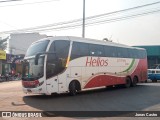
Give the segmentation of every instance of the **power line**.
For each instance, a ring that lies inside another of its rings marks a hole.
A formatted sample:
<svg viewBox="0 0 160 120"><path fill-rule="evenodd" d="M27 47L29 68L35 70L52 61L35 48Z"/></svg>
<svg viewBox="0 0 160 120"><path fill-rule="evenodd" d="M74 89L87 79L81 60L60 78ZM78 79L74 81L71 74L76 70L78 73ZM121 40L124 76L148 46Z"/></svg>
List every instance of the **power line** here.
<svg viewBox="0 0 160 120"><path fill-rule="evenodd" d="M138 16L143 15L152 14L156 12L160 12L159 11L155 11L155 10L145 12L128 16L122 16L118 18L107 19L104 19L104 16L105 17L107 17L113 15L124 13L130 11L136 10L142 8L144 8L150 6L155 5L160 3L160 1L156 2L148 4L143 5L130 8L121 10L108 13L92 16L86 18L86 22L89 22L85 24L88 25L90 25L95 23L98 24L102 23L102 22L106 21L110 22L111 21L115 21L119 20L118 21L125 18L125 19L128 18L132 18L132 16ZM67 29L72 28L76 28L77 26L81 26L82 24L82 19L75 19L75 20L63 22L51 24L40 26L28 28L22 29L13 30L9 31L0 32L0 34L5 33L9 33L23 31L21 32L39 31L54 30ZM103 19L105 20L103 20L102 21L102 16L103 18ZM91 22L92 21L94 22Z"/></svg>
<svg viewBox="0 0 160 120"><path fill-rule="evenodd" d="M133 18L138 17L144 16L147 15L156 13L160 12L160 9L156 10L145 12L132 15L125 16L117 18L115 18L107 20L100 21L89 23L88 24L89 26L93 24L102 24L106 23L115 22L119 21Z"/></svg>
<svg viewBox="0 0 160 120"><path fill-rule="evenodd" d="M106 13L98 15L87 17L86 16L86 20L88 20L93 19L91 20L96 19L103 17L117 14L133 10L142 8L158 4L160 3L160 1L159 1L157 2L156 2L148 4L143 5L130 8L116 11L108 13ZM31 30L36 29L43 29L43 28L56 26L68 24L76 22L82 22L82 19L77 19L73 20L64 22L55 23L46 25L33 27L29 28L27 28L16 30L17 31L23 31L33 29Z"/></svg>
<svg viewBox="0 0 160 120"><path fill-rule="evenodd" d="M87 17L86 16L86 20L93 19L93 18L97 18L106 16L113 15L115 14L124 12L137 9L149 6L153 5L158 4L160 3L160 1L158 2L156 2L152 3L139 6L126 9L116 11L108 13L106 13L98 15ZM74 20L63 22L46 25L40 26L38 26L31 29L42 28L40 27L44 28L42 27L47 27L61 25L75 22L80 22L83 20L81 19L78 19Z"/></svg>
<svg viewBox="0 0 160 120"><path fill-rule="evenodd" d="M20 1L24 1L22 0L2 0L4 1L0 1L0 3L13 2Z"/></svg>
<svg viewBox="0 0 160 120"><path fill-rule="evenodd" d="M47 0L45 1L34 2L24 3L15 4L7 5L0 5L0 7L4 7L13 6L25 5L36 4L44 3L56 1L60 1L58 0ZM22 0L16 0L19 1L24 1Z"/></svg>
<svg viewBox="0 0 160 120"><path fill-rule="evenodd" d="M159 12L160 12L160 10L154 10L156 11L152 11L143 13L136 14L125 16L118 17L116 18L108 19L97 21L90 22L86 23L86 27L90 26L94 26L95 25L108 23L115 22L119 21L133 18L138 17L140 17L146 15L153 14ZM60 30L64 29L62 30L70 29L74 29L78 27L81 27L82 25L82 23L78 23L80 24L76 24L65 26L52 28L35 30L37 32L45 31L48 30L46 31L51 30Z"/></svg>
<svg viewBox="0 0 160 120"><path fill-rule="evenodd" d="M0 22L1 23L8 26L12 28L17 29L16 27L5 22L1 21Z"/></svg>
<svg viewBox="0 0 160 120"><path fill-rule="evenodd" d="M160 12L160 8L159 10L155 10L147 12L140 13L126 16L118 17L110 19L103 20L99 21L95 21L88 23L86 23L86 27L91 26L97 25L100 24L104 24L114 22L116 22L129 19L137 17L140 17L146 15L153 14L159 12ZM38 32L49 31L54 30L58 31L61 30L74 29L82 26L82 23L78 23L80 24L76 24L64 26L51 28L40 29L33 31L35 30L30 30L26 32Z"/></svg>
<svg viewBox="0 0 160 120"><path fill-rule="evenodd" d="M108 13L106 13L94 16L88 17L88 19L93 19L91 18L99 17L103 16L110 15L122 12L124 12L137 9L146 7L158 4L160 3L160 1L158 1L156 2L143 5L130 8L116 11Z"/></svg>

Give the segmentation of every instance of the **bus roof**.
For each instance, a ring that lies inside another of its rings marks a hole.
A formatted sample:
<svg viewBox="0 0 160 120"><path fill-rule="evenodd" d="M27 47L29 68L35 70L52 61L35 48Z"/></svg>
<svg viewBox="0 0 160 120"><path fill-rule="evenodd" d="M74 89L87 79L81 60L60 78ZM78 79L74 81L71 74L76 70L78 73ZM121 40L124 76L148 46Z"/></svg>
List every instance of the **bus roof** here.
<svg viewBox="0 0 160 120"><path fill-rule="evenodd" d="M80 42L90 43L94 44L107 45L111 46L122 47L134 49L145 50L144 48L133 47L126 45L122 44L109 41L99 40L87 38L78 37L72 36L55 36L53 37L48 37L44 39L39 40L39 41L44 40L49 40L47 39L52 40L66 40Z"/></svg>

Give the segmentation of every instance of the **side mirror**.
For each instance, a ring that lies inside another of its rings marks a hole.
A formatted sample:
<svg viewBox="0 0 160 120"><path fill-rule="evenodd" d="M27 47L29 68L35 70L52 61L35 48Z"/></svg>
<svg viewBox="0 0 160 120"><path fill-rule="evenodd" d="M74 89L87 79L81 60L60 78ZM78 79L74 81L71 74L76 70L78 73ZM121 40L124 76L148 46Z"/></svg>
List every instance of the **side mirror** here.
<svg viewBox="0 0 160 120"><path fill-rule="evenodd" d="M38 65L39 56L41 55L50 54L57 54L54 52L46 52L42 53L39 53L35 55L35 65Z"/></svg>
<svg viewBox="0 0 160 120"><path fill-rule="evenodd" d="M38 65L38 62L39 56L43 54L44 53L39 53L35 55L35 65Z"/></svg>

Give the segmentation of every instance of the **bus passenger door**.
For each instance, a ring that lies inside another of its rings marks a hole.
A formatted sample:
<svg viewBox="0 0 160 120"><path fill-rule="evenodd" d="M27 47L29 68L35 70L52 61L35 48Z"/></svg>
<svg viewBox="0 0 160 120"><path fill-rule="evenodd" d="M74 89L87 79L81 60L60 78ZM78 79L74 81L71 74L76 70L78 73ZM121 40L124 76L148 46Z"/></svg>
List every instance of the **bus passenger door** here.
<svg viewBox="0 0 160 120"><path fill-rule="evenodd" d="M66 69L65 72L61 73L63 74L58 75L58 90L61 94L61 92L66 92L68 89L67 84L68 76L70 72L69 69Z"/></svg>
<svg viewBox="0 0 160 120"><path fill-rule="evenodd" d="M46 80L46 88L48 93L57 93L58 91L58 77L56 76L54 77L52 77Z"/></svg>
<svg viewBox="0 0 160 120"><path fill-rule="evenodd" d="M56 60L54 59L55 55L51 54L49 54L47 58L46 67L46 88L48 93L54 93L58 92L58 83L57 68L57 64L58 64Z"/></svg>

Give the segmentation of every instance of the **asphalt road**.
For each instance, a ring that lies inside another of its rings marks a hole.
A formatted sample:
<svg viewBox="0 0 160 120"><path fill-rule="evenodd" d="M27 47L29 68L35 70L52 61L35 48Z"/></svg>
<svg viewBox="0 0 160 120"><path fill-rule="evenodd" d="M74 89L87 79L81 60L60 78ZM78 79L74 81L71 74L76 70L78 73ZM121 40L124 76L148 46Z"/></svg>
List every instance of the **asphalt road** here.
<svg viewBox="0 0 160 120"><path fill-rule="evenodd" d="M139 84L135 87L127 88L123 88L103 89L95 90L82 92L75 96L70 96L67 94L56 95L50 96L38 95L26 94L22 92L21 83L21 81L9 81L11 82L6 82L0 83L0 111L160 111L160 83L143 83ZM153 118L157 120L159 119L157 118ZM66 118L69 119L73 119L71 118ZM115 119L117 118L113 118L111 119ZM105 118L100 118L103 119Z"/></svg>

